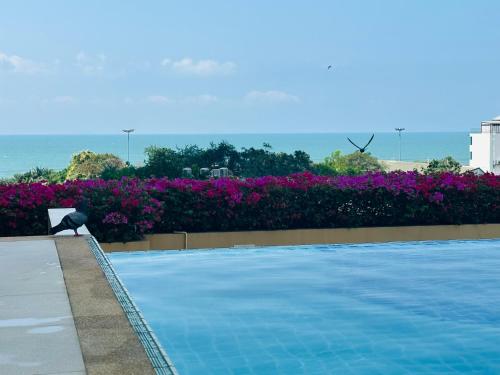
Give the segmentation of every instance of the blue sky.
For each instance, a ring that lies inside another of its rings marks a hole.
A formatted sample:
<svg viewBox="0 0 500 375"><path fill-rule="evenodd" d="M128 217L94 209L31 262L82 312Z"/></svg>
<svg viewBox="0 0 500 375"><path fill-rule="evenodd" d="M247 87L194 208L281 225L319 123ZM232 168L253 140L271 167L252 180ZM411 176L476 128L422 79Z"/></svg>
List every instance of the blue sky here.
<svg viewBox="0 0 500 375"><path fill-rule="evenodd" d="M397 126L404 126L410 131L465 131L478 126L480 121L500 115L500 2L447 0L433 1L215 1L78 1L3 1L0 14L0 134L61 133L115 133L128 126L142 133L215 133L392 131Z"/></svg>

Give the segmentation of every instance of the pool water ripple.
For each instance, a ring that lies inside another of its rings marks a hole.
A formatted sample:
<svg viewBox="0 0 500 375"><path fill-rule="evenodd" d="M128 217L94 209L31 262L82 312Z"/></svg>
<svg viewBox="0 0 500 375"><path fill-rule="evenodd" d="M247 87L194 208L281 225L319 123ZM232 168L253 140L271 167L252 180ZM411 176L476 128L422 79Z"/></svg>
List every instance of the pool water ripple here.
<svg viewBox="0 0 500 375"><path fill-rule="evenodd" d="M160 251L110 254L111 261L134 299L182 375L211 374L431 374L500 374L500 240L477 241L437 241L381 244L304 246L200 251Z"/></svg>

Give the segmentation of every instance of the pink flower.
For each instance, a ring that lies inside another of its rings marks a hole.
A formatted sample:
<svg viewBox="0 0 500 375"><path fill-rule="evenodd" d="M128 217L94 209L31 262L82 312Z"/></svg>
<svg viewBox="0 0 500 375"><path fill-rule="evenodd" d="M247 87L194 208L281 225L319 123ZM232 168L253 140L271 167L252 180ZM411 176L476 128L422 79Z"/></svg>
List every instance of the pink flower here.
<svg viewBox="0 0 500 375"><path fill-rule="evenodd" d="M71 198L64 198L66 199L62 199L59 201L61 206L64 207L74 207L75 205L75 199Z"/></svg>
<svg viewBox="0 0 500 375"><path fill-rule="evenodd" d="M153 222L146 220L141 220L143 221L138 221L136 224L141 232L144 232L153 228L154 224Z"/></svg>
<svg viewBox="0 0 500 375"><path fill-rule="evenodd" d="M153 207L149 206L145 206L142 211L144 213L142 214L147 214L154 213L155 211L155 209Z"/></svg>
<svg viewBox="0 0 500 375"><path fill-rule="evenodd" d="M128 218L124 215L118 212L111 212L106 215L102 221L103 223L108 224L112 224L116 225L123 224L128 224Z"/></svg>
<svg viewBox="0 0 500 375"><path fill-rule="evenodd" d="M257 204L261 199L262 197L259 193L255 192L252 192L247 196L246 201L248 204L253 205Z"/></svg>
<svg viewBox="0 0 500 375"><path fill-rule="evenodd" d="M432 202L438 202L438 203L443 201L444 199L444 194L440 192L436 192L432 194L429 199Z"/></svg>

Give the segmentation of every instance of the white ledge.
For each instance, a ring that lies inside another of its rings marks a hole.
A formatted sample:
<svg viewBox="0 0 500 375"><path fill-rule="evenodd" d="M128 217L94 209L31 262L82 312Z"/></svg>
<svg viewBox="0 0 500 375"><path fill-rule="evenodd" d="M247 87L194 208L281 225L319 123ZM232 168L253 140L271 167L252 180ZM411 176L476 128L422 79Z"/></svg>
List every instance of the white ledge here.
<svg viewBox="0 0 500 375"><path fill-rule="evenodd" d="M56 209L48 209L49 223L49 228L59 224L64 216L72 212L76 211L75 208L58 208ZM74 236L74 230L65 230L54 234L57 236ZM90 233L85 225L81 226L83 227L78 228L78 233L82 235L90 235Z"/></svg>

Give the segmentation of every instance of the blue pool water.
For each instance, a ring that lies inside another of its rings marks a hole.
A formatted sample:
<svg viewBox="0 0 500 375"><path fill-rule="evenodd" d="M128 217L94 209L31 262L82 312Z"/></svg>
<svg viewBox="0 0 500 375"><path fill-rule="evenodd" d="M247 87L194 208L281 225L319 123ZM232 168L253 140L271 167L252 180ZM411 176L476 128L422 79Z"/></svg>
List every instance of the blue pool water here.
<svg viewBox="0 0 500 375"><path fill-rule="evenodd" d="M111 261L147 320L162 343L181 375L266 374L500 374L500 240L472 241L421 242L355 245L328 245L194 251L162 251L109 254Z"/></svg>

